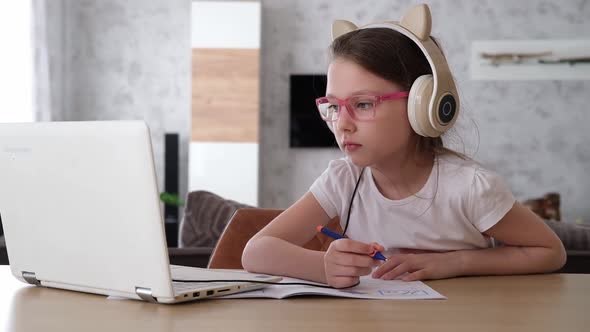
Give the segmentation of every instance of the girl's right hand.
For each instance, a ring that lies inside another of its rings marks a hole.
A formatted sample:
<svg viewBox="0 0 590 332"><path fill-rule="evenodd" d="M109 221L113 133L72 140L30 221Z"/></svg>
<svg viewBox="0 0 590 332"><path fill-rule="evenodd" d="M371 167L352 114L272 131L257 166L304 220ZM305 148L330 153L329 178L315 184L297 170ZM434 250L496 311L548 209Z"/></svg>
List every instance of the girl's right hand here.
<svg viewBox="0 0 590 332"><path fill-rule="evenodd" d="M329 247L324 256L324 262L326 281L330 286L337 288L343 288L352 286L358 284L360 276L369 275L374 267L380 265L380 261L374 259L370 256L375 250L384 251L383 247L375 243L369 244L348 239L339 239L332 242Z"/></svg>

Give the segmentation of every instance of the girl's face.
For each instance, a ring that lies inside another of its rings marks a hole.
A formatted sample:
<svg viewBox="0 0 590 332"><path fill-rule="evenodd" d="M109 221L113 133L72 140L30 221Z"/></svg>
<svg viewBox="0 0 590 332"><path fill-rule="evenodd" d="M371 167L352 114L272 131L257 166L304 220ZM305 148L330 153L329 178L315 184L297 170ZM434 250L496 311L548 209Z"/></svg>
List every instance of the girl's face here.
<svg viewBox="0 0 590 332"><path fill-rule="evenodd" d="M351 117L349 112L342 109L337 120L332 123L335 136L340 148L346 153L355 165L362 167L378 164L401 156L405 156L413 133L407 115L407 98L393 100L387 100L377 104L374 120L356 120ZM335 97L342 100L357 95L381 95L403 91L401 87L370 72L354 62L337 57L330 65L328 69L328 78L326 96Z"/></svg>

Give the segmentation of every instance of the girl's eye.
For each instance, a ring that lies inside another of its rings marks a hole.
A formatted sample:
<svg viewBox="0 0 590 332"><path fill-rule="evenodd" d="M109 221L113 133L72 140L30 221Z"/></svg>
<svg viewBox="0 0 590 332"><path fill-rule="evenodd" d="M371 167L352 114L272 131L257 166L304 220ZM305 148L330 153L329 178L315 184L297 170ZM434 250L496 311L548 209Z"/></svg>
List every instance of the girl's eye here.
<svg viewBox="0 0 590 332"><path fill-rule="evenodd" d="M328 106L327 109L330 113L337 112L339 109L339 105L335 104L332 104Z"/></svg>
<svg viewBox="0 0 590 332"><path fill-rule="evenodd" d="M360 101L355 104L355 108L360 111L370 110L374 107L374 103L369 101Z"/></svg>

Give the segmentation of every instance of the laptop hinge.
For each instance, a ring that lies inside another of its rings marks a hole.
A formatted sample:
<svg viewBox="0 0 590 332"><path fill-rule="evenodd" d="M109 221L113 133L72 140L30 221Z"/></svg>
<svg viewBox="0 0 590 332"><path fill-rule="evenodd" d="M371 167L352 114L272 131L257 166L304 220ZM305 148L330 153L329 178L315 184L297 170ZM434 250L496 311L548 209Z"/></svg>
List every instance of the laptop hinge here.
<svg viewBox="0 0 590 332"><path fill-rule="evenodd" d="M34 285L41 286L41 285L40 281L36 278L36 276L34 272L29 272L23 271L22 274L22 276L27 283Z"/></svg>
<svg viewBox="0 0 590 332"><path fill-rule="evenodd" d="M135 287L136 294L143 300L148 302L157 303L157 299L156 298L152 296L152 292L150 288Z"/></svg>

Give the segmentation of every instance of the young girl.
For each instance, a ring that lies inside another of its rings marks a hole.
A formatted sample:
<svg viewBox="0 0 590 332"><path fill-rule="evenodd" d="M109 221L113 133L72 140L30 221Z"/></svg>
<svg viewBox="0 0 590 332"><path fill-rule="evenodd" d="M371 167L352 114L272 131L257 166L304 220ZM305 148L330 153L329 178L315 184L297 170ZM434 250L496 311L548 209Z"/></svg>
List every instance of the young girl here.
<svg viewBox="0 0 590 332"><path fill-rule="evenodd" d="M327 97L317 99L318 110L333 131L340 148L345 152L346 158L332 161L303 197L264 228L249 241L242 255L243 266L248 271L288 276L322 282L338 288L355 285L361 276L370 275L374 278L412 280L438 279L466 275L542 273L558 269L565 263L566 255L561 241L540 218L517 202L507 186L499 176L460 154L445 148L439 135L452 126L458 113L458 102L453 82L441 52L430 36L430 12L424 4L411 10L399 23L376 24L358 28L348 21L337 21L333 27L334 40L331 46L331 62L328 69ZM346 238L333 241L326 252L308 250L301 247L315 236L317 225L325 225L338 215ZM384 262L369 255L380 250L388 259ZM492 238L501 242L504 246L494 247Z"/></svg>

